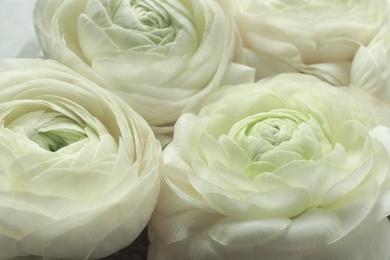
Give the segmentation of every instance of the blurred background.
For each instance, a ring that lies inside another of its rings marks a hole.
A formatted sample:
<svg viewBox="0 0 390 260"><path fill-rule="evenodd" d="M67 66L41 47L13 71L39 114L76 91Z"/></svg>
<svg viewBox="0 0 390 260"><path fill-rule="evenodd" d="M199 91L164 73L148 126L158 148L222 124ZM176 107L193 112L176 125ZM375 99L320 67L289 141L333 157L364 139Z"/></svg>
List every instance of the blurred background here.
<svg viewBox="0 0 390 260"><path fill-rule="evenodd" d="M33 11L36 0L0 0L0 59L14 57L18 56L25 46L28 43L34 47L37 43L37 42L32 21ZM28 57L28 54L24 55Z"/></svg>

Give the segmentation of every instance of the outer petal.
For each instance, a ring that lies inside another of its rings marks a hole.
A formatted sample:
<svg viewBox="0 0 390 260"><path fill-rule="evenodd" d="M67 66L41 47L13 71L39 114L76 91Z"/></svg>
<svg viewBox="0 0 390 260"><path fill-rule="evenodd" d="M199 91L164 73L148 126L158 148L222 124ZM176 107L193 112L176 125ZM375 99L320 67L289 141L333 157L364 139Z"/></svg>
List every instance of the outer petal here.
<svg viewBox="0 0 390 260"><path fill-rule="evenodd" d="M368 46L361 46L353 60L351 70L351 86L359 88L370 94L379 100L385 102L389 102L390 98L390 92L388 84L390 77L389 66L390 68L390 51L389 47L390 41L390 32L387 24L371 42Z"/></svg>

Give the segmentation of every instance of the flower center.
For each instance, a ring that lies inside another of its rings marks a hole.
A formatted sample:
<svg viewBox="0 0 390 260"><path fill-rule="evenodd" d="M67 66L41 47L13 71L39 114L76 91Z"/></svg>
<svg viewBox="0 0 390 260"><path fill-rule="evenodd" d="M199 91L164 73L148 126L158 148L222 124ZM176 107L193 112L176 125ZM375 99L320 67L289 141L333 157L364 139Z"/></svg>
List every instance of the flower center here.
<svg viewBox="0 0 390 260"><path fill-rule="evenodd" d="M294 137L294 133L299 129L299 125L306 120L301 114L296 113L293 111L286 111L282 109L274 111L256 114L238 121L231 129L228 135L232 137L238 145L244 149L253 160L256 160L269 151L272 151L280 145L293 139Z"/></svg>
<svg viewBox="0 0 390 260"><path fill-rule="evenodd" d="M7 128L11 130L15 133L18 133L23 135L43 148L49 151L55 152L71 144L87 137L85 129L73 120L58 113L53 112L36 111L27 113L17 118L7 125Z"/></svg>
<svg viewBox="0 0 390 260"><path fill-rule="evenodd" d="M58 151L58 150L82 139L86 137L86 135L82 133L76 131L68 130L51 130L53 131L41 132L37 132L44 142L43 148L47 149L53 152Z"/></svg>
<svg viewBox="0 0 390 260"><path fill-rule="evenodd" d="M154 11L151 10L147 7L142 4L143 3L139 1L135 1L132 5L134 10L137 14L139 21L143 24L150 27L159 28L165 28L169 26L170 22L165 19L159 14Z"/></svg>
<svg viewBox="0 0 390 260"><path fill-rule="evenodd" d="M276 119L267 119L263 121L257 122L250 126L249 125L246 131L245 131L247 136L251 136L257 138L261 138L269 143L274 146L276 146L283 142L291 139L293 132L296 127L290 120Z"/></svg>

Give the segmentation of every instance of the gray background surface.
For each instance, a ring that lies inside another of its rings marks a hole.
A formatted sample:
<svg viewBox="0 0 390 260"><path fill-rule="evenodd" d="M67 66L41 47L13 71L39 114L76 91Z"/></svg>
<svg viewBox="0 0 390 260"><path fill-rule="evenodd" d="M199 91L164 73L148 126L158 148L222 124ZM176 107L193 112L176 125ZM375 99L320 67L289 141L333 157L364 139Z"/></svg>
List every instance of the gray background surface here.
<svg viewBox="0 0 390 260"><path fill-rule="evenodd" d="M34 0L0 0L0 59L16 57L21 51L25 45L30 41L36 40L36 38L32 21L32 15L34 6L36 1Z"/></svg>

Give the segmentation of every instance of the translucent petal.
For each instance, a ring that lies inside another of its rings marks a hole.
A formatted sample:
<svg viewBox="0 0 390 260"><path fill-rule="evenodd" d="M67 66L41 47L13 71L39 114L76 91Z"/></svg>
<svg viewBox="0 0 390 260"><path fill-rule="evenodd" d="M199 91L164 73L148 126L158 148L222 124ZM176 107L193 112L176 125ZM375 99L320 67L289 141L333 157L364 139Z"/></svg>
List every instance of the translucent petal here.
<svg viewBox="0 0 390 260"><path fill-rule="evenodd" d="M208 232L211 238L219 243L226 245L234 246L241 245L252 245L261 244L265 241L273 238L271 237L277 236L280 231L286 229L290 226L292 221L287 218L273 218L257 220L241 220L227 217L218 222L214 224Z"/></svg>
<svg viewBox="0 0 390 260"><path fill-rule="evenodd" d="M311 202L312 198L310 193L306 190L302 188L297 188L293 188L277 189L273 189L273 190L252 195L244 200L245 201L257 206L265 209L271 213L275 217L281 217L292 218L299 215L311 206Z"/></svg>
<svg viewBox="0 0 390 260"><path fill-rule="evenodd" d="M340 233L336 240L343 237L354 229L359 225L371 214L372 210L376 203L378 195L378 187L373 181L369 183L348 193L347 195L335 202L322 208L329 210L337 214L342 224L342 228Z"/></svg>
<svg viewBox="0 0 390 260"><path fill-rule="evenodd" d="M247 202L241 197L239 192L235 192L230 190L226 190L212 184L190 176L190 181L193 186L201 195L207 202L209 206L224 215L238 218L253 219L263 218L267 218L272 216L272 214L264 208L258 206ZM247 192L244 192L243 196L247 195Z"/></svg>
<svg viewBox="0 0 390 260"><path fill-rule="evenodd" d="M118 49L117 45L116 45L104 31L91 21L88 17L84 15L80 15L78 19L78 28L77 33L78 31L79 42L83 53L90 63L91 63L95 58L100 53L108 51L113 51Z"/></svg>
<svg viewBox="0 0 390 260"><path fill-rule="evenodd" d="M308 248L325 244L331 241L339 235L343 226L336 213L318 208L312 208L300 216L294 219L288 229L262 244L270 247L287 250L304 250Z"/></svg>

